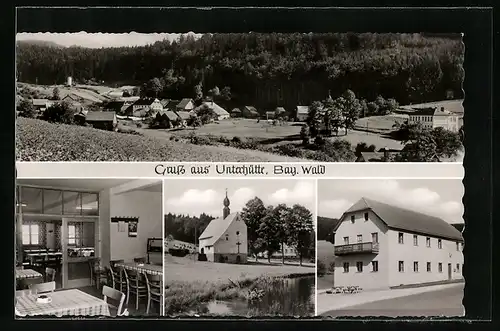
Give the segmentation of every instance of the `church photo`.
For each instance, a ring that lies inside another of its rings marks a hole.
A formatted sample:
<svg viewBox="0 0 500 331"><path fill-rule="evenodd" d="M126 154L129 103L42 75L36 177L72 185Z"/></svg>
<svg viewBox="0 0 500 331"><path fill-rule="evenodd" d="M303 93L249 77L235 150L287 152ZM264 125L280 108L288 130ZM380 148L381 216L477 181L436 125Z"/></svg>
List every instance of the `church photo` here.
<svg viewBox="0 0 500 331"><path fill-rule="evenodd" d="M314 180L269 179L196 179L182 180L173 179L164 181L164 232L165 316L243 316L247 317L278 316L313 316L315 312L315 256L316 184Z"/></svg>

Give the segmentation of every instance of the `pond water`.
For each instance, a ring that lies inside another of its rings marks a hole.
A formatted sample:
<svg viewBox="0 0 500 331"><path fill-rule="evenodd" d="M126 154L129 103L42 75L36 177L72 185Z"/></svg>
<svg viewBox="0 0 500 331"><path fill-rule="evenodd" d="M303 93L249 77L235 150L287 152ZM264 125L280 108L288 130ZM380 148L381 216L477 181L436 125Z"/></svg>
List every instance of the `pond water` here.
<svg viewBox="0 0 500 331"><path fill-rule="evenodd" d="M313 316L315 311L314 307L315 297L315 276L306 276L308 277L290 278L282 278L269 280L256 284L253 290L243 290L249 293L261 292L261 294L258 299L251 300L247 299L238 299L227 301L214 301L201 305L191 313L203 315L258 316L275 316L279 315L290 316Z"/></svg>

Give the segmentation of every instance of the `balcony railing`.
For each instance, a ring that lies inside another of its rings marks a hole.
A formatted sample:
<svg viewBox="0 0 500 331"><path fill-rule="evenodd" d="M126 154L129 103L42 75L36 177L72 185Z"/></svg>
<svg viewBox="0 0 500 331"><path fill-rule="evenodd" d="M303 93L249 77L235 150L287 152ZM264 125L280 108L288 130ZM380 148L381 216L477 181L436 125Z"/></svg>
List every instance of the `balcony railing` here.
<svg viewBox="0 0 500 331"><path fill-rule="evenodd" d="M334 250L335 255L361 254L365 253L372 254L377 254L379 251L379 244L377 243L369 242L365 242L363 243L359 243L343 245L339 245L334 247L335 251Z"/></svg>

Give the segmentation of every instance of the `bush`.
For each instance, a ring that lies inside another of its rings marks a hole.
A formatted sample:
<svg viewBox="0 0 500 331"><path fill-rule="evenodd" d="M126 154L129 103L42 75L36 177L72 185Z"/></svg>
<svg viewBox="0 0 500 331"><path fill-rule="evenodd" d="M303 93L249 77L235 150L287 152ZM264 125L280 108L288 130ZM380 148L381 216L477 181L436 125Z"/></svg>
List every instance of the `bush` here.
<svg viewBox="0 0 500 331"><path fill-rule="evenodd" d="M304 155L305 150L302 149L298 147L295 144L291 143L290 144L286 144L278 145L273 147L272 151L279 154L292 157L303 157Z"/></svg>
<svg viewBox="0 0 500 331"><path fill-rule="evenodd" d="M325 263L321 260L318 259L316 264L317 268L317 275L320 277L324 276L326 273L326 268Z"/></svg>
<svg viewBox="0 0 500 331"><path fill-rule="evenodd" d="M191 133L189 137L190 143L197 145L212 145L212 140L211 142L210 137L202 135L199 136L197 135L193 132L194 133Z"/></svg>

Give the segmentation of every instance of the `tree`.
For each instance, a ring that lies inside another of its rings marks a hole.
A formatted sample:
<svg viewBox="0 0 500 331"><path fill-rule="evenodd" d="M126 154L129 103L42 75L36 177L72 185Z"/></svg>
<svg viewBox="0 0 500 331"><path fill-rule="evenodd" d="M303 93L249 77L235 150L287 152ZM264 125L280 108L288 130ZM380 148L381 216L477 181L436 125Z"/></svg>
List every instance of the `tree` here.
<svg viewBox="0 0 500 331"><path fill-rule="evenodd" d="M213 89L209 90L209 94L210 98L214 101L216 101L216 100L220 95L220 91L218 87L216 85Z"/></svg>
<svg viewBox="0 0 500 331"><path fill-rule="evenodd" d="M262 200L257 197L255 197L246 203L240 215L241 218L245 223L247 227L247 232L248 248L249 252L255 256L256 260L258 259L258 255L262 250L262 243L256 242L258 238L258 230L260 226L261 220L266 216L267 212L266 208Z"/></svg>
<svg viewBox="0 0 500 331"><path fill-rule="evenodd" d="M145 88L146 88L145 93L147 96L151 96L158 97L158 95L163 89L162 83L161 83L160 79L155 77L155 78L149 80L146 85Z"/></svg>
<svg viewBox="0 0 500 331"><path fill-rule="evenodd" d="M194 86L194 99L195 103L199 105L202 102L203 98L203 87L201 81L200 83Z"/></svg>
<svg viewBox="0 0 500 331"><path fill-rule="evenodd" d="M220 93L221 99L226 102L230 101L232 97L231 90L231 88L229 86L225 86Z"/></svg>
<svg viewBox="0 0 500 331"><path fill-rule="evenodd" d="M321 102L317 101L314 101L309 108L308 119L307 117L306 123L308 124L311 137L311 138L315 138L320 132L320 128L323 121L324 120L322 112L323 110L323 106Z"/></svg>
<svg viewBox="0 0 500 331"><path fill-rule="evenodd" d="M342 127L342 123L344 100L342 97L336 99L326 103L325 124L325 129L329 131L332 130L335 132L336 136L338 136L339 129Z"/></svg>
<svg viewBox="0 0 500 331"><path fill-rule="evenodd" d="M17 108L18 112L19 112L19 116L29 118L35 118L37 113L32 102L32 100L23 99L19 104Z"/></svg>
<svg viewBox="0 0 500 331"><path fill-rule="evenodd" d="M276 232L277 240L279 241L282 255L282 264L285 264L285 256L284 247L288 240L289 234L290 236L289 229L289 215L291 211L285 204L280 204L274 207L268 216L271 217L276 224Z"/></svg>
<svg viewBox="0 0 500 331"><path fill-rule="evenodd" d="M73 124L74 122L74 118L75 112L71 105L67 102L63 101L63 102L55 104L45 110L41 118L46 121L54 123Z"/></svg>
<svg viewBox="0 0 500 331"><path fill-rule="evenodd" d="M58 87L55 87L53 90L52 99L55 100L60 100L60 91Z"/></svg>
<svg viewBox="0 0 500 331"><path fill-rule="evenodd" d="M271 257L274 253L280 249L280 234L282 225L280 224L279 220L273 212L274 207L270 206L266 210L266 215L262 218L258 228L257 233L258 237L262 240L263 245L261 245L267 253L268 262L271 263Z"/></svg>
<svg viewBox="0 0 500 331"><path fill-rule="evenodd" d="M376 146L372 144L372 145L369 146L364 142L360 143L358 143L355 149L355 154L358 158L360 156L362 152L375 152L376 148Z"/></svg>
<svg viewBox="0 0 500 331"><path fill-rule="evenodd" d="M302 142L302 143L304 146L308 146L310 143L310 137L311 139L309 125L305 124L301 127L300 135Z"/></svg>
<svg viewBox="0 0 500 331"><path fill-rule="evenodd" d="M312 213L305 207L299 204L295 204L287 215L288 239L287 244L296 248L296 250L299 254L300 260L300 265L302 265L302 260L305 250L309 248L313 240L311 233L313 230L313 224Z"/></svg>
<svg viewBox="0 0 500 331"><path fill-rule="evenodd" d="M355 95L351 90L347 90L343 96L343 100L339 100L339 104L343 105L342 109L342 113L344 120L345 133L347 136L348 129L353 129L357 119L358 119L361 110L361 106L359 102Z"/></svg>

